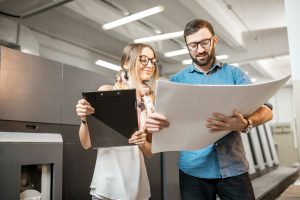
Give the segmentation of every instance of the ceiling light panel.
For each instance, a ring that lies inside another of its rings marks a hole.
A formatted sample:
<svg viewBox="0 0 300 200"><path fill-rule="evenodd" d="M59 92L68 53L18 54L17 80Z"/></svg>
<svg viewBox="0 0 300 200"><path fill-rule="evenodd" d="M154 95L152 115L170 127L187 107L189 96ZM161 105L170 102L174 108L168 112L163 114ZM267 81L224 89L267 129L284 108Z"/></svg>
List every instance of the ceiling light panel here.
<svg viewBox="0 0 300 200"><path fill-rule="evenodd" d="M217 61L218 60L226 59L230 56L226 55L219 55L217 56L216 57ZM188 60L183 60L182 63L183 64L187 65L192 63L192 59L186 59Z"/></svg>
<svg viewBox="0 0 300 200"><path fill-rule="evenodd" d="M121 70L121 67L117 65L115 65L111 63L101 60L97 60L96 63L98 65L112 70L119 71Z"/></svg>
<svg viewBox="0 0 300 200"><path fill-rule="evenodd" d="M168 52L167 52L163 55L166 57L172 57L180 55L188 54L188 49L183 49L174 51Z"/></svg>
<svg viewBox="0 0 300 200"><path fill-rule="evenodd" d="M141 19L161 12L165 9L164 8L163 6L158 6L151 8L131 15L125 17L106 24L102 25L102 27L104 30L108 30L125 24Z"/></svg>
<svg viewBox="0 0 300 200"><path fill-rule="evenodd" d="M142 43L158 41L171 39L174 38L182 37L183 35L183 31L177 31L179 32L174 32L170 33L162 34L148 37L136 39L135 38L134 43Z"/></svg>

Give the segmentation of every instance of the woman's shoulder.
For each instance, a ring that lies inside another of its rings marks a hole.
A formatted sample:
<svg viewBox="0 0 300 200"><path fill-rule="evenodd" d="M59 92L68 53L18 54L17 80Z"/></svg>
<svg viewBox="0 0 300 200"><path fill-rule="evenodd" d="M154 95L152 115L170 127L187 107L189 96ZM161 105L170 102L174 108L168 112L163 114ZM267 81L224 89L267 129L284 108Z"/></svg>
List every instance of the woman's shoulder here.
<svg viewBox="0 0 300 200"><path fill-rule="evenodd" d="M103 85L99 87L98 90L99 91L107 91L114 90L114 86L110 85Z"/></svg>

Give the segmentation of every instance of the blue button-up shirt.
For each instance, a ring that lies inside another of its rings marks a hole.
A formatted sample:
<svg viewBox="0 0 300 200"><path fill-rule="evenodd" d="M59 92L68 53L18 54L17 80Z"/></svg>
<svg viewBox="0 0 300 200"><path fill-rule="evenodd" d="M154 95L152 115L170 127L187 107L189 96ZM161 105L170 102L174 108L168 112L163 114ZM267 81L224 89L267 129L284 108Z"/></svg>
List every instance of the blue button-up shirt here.
<svg viewBox="0 0 300 200"><path fill-rule="evenodd" d="M178 168L187 174L195 177L211 179L216 178L223 178L235 176L242 174L248 171L248 163L246 159L241 137L239 132L233 131L214 144L203 149L190 151L181 151L178 162ZM215 63L207 73L201 71L192 64L188 66L171 77L170 80L174 82L190 84L228 85L233 85L250 84L251 81L247 74L238 67L226 64Z"/></svg>

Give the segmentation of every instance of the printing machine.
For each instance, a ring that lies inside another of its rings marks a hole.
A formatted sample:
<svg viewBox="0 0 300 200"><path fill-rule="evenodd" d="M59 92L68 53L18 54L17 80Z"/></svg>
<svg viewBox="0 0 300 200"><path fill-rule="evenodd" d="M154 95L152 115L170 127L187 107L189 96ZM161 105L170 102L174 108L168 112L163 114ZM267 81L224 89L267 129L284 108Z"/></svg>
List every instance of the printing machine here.
<svg viewBox="0 0 300 200"><path fill-rule="evenodd" d="M38 135L48 133L61 134L63 142L62 155L62 187L61 194L55 194L55 200L79 200L90 199L89 192L89 188L93 173L96 156L96 149L85 150L81 147L79 139L78 132L80 121L75 112L75 106L80 98L83 91L95 91L101 85L110 83L109 79L101 74L65 64L13 50L5 47L1 47L0 86L0 132L36 133ZM151 188L152 198L156 200L162 199L162 176L161 155L159 154L150 159L145 158ZM0 158L1 162L10 162L7 160L2 160L2 158L12 158L16 156L18 151L14 151L15 154L8 156L2 151L7 143L0 141ZM0 197L12 197L7 199L14 199L15 194L7 194L10 192L1 190ZM25 163L29 164L26 159L30 160L30 157L40 156L36 152L23 158ZM0 188L5 185L7 180L0 178ZM12 187L20 187L20 182L15 182ZM26 145L26 148L34 148L38 151L34 145ZM8 177L3 175L4 171L0 171L0 177ZM22 144L14 143L16 149ZM14 172L9 170L4 173Z"/></svg>

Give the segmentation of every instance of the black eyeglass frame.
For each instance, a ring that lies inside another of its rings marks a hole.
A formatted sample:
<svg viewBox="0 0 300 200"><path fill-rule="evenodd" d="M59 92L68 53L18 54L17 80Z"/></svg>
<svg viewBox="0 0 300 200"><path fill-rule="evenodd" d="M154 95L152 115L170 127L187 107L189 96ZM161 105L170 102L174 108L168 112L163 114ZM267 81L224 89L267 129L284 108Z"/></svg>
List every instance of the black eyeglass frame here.
<svg viewBox="0 0 300 200"><path fill-rule="evenodd" d="M199 44L200 44L202 48L206 49L211 47L212 41L211 41L215 35L212 35L210 38L201 40L202 41L196 42L192 42L188 44L186 44L187 47L189 51L197 51L199 46ZM196 46L194 50L192 47L192 49L188 46L192 44L196 44ZM208 44L204 46L203 45L204 42L208 42Z"/></svg>
<svg viewBox="0 0 300 200"><path fill-rule="evenodd" d="M140 55L139 57L139 61L142 65L146 67L148 65L149 61L151 62L152 66L154 66L155 69L158 65L159 60L155 57L154 58L150 58L145 55ZM146 58L147 61L146 62L145 64L143 60L142 62L142 58Z"/></svg>

